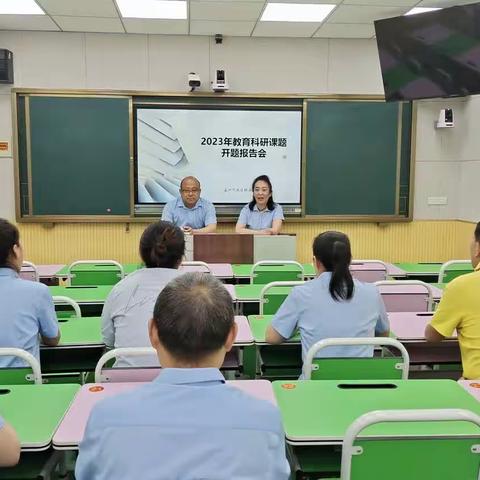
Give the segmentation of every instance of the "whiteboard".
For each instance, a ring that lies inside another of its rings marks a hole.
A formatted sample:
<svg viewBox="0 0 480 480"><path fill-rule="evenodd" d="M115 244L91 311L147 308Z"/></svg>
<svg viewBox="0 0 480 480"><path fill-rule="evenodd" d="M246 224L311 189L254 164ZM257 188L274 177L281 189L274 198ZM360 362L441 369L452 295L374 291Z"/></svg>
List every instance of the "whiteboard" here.
<svg viewBox="0 0 480 480"><path fill-rule="evenodd" d="M218 204L244 204L252 199L251 184L255 177L265 174L272 180L274 200L280 204L299 205L301 201L301 144L302 112L278 110L232 110L155 108L137 108L136 115L137 204L160 204L178 196L181 178L192 175L201 181L202 197Z"/></svg>

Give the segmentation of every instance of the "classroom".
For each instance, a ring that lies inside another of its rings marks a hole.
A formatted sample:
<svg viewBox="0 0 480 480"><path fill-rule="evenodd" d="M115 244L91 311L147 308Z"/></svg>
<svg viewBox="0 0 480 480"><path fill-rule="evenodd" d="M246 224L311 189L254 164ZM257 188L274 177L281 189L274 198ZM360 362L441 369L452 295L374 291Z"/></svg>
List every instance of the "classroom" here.
<svg viewBox="0 0 480 480"><path fill-rule="evenodd" d="M480 140L477 130L480 115L479 2L453 0L0 0L0 479L184 479L347 480L414 479L471 480L480 478Z"/></svg>

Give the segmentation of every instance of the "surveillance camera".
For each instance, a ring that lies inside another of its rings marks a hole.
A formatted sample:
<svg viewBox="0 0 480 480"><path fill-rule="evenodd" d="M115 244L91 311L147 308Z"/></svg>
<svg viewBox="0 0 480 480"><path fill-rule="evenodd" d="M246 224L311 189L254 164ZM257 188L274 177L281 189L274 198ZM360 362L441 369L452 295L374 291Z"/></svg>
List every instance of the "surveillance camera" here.
<svg viewBox="0 0 480 480"><path fill-rule="evenodd" d="M215 37L215 43L218 44L222 44L223 42L223 35L221 34L215 34L214 39Z"/></svg>
<svg viewBox="0 0 480 480"><path fill-rule="evenodd" d="M212 83L212 90L215 92L222 92L226 91L230 88L229 87L226 76L225 70L221 69L217 69L215 72L215 79Z"/></svg>
<svg viewBox="0 0 480 480"><path fill-rule="evenodd" d="M197 88L200 87L201 83L200 76L197 74L193 72L190 72L188 75L188 84L191 89L191 91L193 91Z"/></svg>
<svg viewBox="0 0 480 480"><path fill-rule="evenodd" d="M439 115L438 120L435 124L436 129L437 128L450 128L454 127L454 120L453 109L449 108L445 108L447 109L441 109Z"/></svg>

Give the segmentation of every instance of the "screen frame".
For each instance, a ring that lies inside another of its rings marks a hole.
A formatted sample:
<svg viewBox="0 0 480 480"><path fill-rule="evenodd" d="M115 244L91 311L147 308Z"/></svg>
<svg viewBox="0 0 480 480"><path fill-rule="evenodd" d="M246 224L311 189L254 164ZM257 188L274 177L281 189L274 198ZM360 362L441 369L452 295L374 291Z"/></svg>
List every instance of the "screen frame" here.
<svg viewBox="0 0 480 480"><path fill-rule="evenodd" d="M302 216L304 212L304 195L305 153L305 114L303 104L268 104L249 101L232 104L231 102L222 102L220 98L215 104L206 102L187 103L183 102L145 102L139 101L133 103L133 159L134 181L134 206L135 216L141 217L161 214L166 202L147 203L138 201L138 158L137 111L141 109L190 110L247 111L296 111L300 113L300 153L299 203L284 203L278 202L282 207L286 216ZM218 216L231 217L239 214L246 202L212 202L216 208Z"/></svg>

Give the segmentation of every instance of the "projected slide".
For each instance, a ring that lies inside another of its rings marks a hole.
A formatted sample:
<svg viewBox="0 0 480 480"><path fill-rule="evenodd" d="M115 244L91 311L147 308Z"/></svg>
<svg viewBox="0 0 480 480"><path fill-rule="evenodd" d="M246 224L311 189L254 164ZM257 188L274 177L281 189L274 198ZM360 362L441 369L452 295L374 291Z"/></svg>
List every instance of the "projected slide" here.
<svg viewBox="0 0 480 480"><path fill-rule="evenodd" d="M163 203L179 195L179 186L182 178L191 174L200 179L202 186L202 196L213 202L225 204L246 203L251 197L251 182L257 175L266 174L272 179L275 201L286 204L300 204L301 164L301 128L302 120L300 111L259 110L208 110L149 108L137 108L137 151L138 193L137 203Z"/></svg>

